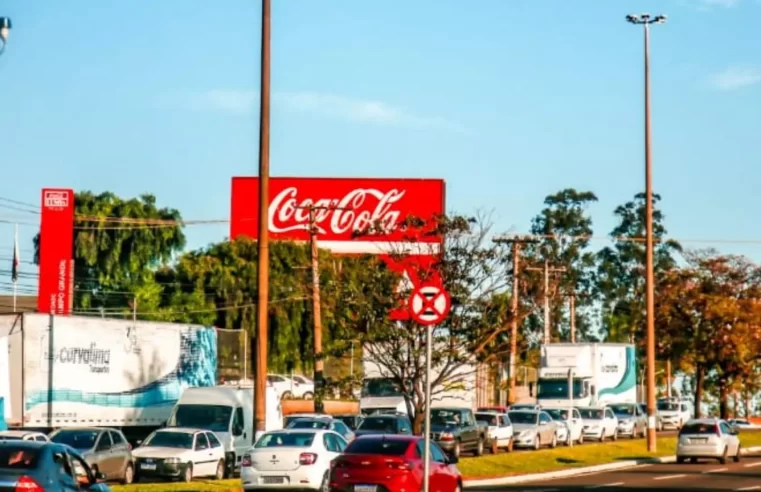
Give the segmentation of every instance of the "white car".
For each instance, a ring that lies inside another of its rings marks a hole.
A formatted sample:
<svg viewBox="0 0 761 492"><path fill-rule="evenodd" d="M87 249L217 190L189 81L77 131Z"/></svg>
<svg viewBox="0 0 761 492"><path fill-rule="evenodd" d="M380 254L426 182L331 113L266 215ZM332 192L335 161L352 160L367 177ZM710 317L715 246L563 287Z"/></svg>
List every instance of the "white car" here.
<svg viewBox="0 0 761 492"><path fill-rule="evenodd" d="M301 375L294 375L290 378L293 382L293 389L291 390L294 397L309 400L314 398L315 385L313 381L305 376Z"/></svg>
<svg viewBox="0 0 761 492"><path fill-rule="evenodd" d="M584 440L584 422L578 409L574 408L570 410L570 418L569 418L569 408L544 408L543 410L551 416L554 421L558 424L558 442L568 446L573 442L581 444Z"/></svg>
<svg viewBox="0 0 761 492"><path fill-rule="evenodd" d="M47 442L49 441L48 437L44 434L39 432L18 430L6 430L4 431L0 431L0 440L19 440L30 441Z"/></svg>
<svg viewBox="0 0 761 492"><path fill-rule="evenodd" d="M677 445L676 458L677 463L683 463L689 458L694 464L699 458L716 459L724 465L730 457L736 462L740 462L741 454L740 443L736 430L732 429L728 423L718 419L710 418L708 419L696 419L687 421L681 428Z"/></svg>
<svg viewBox="0 0 761 492"><path fill-rule="evenodd" d="M507 414L494 411L482 411L475 413L476 421L485 422L488 426L489 437L492 447L492 452L495 453L499 449L504 449L510 452L513 450L514 442L514 432L512 422Z"/></svg>
<svg viewBox="0 0 761 492"><path fill-rule="evenodd" d="M320 490L327 490L331 461L340 455L347 446L347 442L337 433L327 430L301 429L288 429L279 431L266 432L243 457L241 472L243 490L278 489L290 489L297 485L299 489Z"/></svg>
<svg viewBox="0 0 761 492"><path fill-rule="evenodd" d="M583 420L583 431L584 439L592 439L602 442L606 439L618 440L618 421L613 412L609 407L604 406L602 407L582 407L578 408L580 416Z"/></svg>
<svg viewBox="0 0 761 492"><path fill-rule="evenodd" d="M657 401L657 409L660 419L660 423L663 429L680 429L684 423L691 419L692 413L689 402L681 401L673 399L661 399Z"/></svg>
<svg viewBox="0 0 761 492"><path fill-rule="evenodd" d="M761 428L761 426L746 419L736 418L737 419L732 419L727 422L729 425L738 429L757 429ZM0 437L2 434L0 432Z"/></svg>
<svg viewBox="0 0 761 492"><path fill-rule="evenodd" d="M267 374L267 380L268 384L272 385L281 399L289 399L293 398L293 381L289 378L285 376L276 374Z"/></svg>
<svg viewBox="0 0 761 492"><path fill-rule="evenodd" d="M187 482L197 477L213 477L217 479L222 479L225 472L225 450L217 437L212 431L190 428L175 427L160 429L154 432L137 448L132 451L135 464L135 481L145 478L179 478Z"/></svg>

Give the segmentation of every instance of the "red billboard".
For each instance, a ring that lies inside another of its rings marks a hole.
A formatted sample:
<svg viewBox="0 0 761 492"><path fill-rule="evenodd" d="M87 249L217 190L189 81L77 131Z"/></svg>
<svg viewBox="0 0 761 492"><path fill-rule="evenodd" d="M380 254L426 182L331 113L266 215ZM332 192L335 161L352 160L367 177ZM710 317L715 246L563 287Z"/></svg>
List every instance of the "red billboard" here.
<svg viewBox="0 0 761 492"><path fill-rule="evenodd" d="M61 314L71 314L72 261L74 208L74 192L70 189L57 189L47 188L42 190L39 260L38 311L42 313Z"/></svg>
<svg viewBox="0 0 761 492"><path fill-rule="evenodd" d="M431 264L434 256L440 254L441 238L416 232L409 227L402 227L410 217L431 223L433 218L445 214L445 183L442 179L332 178L309 178L271 177L269 185L270 204L269 213L269 230L271 240L309 241L309 206L315 206L315 223L319 245L338 254L379 254L395 270L406 274L413 283L417 282L416 274L418 270ZM258 239L259 177L233 177L230 238L246 236ZM403 254L407 256L402 260L392 260L389 255ZM392 314L394 318L407 317L406 311ZM372 234L364 233L372 228Z"/></svg>

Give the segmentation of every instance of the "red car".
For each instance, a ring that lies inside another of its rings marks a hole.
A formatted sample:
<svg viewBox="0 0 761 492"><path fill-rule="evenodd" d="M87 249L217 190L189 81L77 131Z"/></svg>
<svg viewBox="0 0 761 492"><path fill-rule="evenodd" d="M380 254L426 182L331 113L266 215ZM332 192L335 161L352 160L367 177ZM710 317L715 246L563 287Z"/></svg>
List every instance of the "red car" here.
<svg viewBox="0 0 761 492"><path fill-rule="evenodd" d="M365 435L357 438L349 444L341 455L332 461L330 473L330 492L420 492L423 487L423 469L424 439L418 436L400 435ZM446 455L436 443L431 441L430 492L462 492L462 478L456 466L457 458Z"/></svg>

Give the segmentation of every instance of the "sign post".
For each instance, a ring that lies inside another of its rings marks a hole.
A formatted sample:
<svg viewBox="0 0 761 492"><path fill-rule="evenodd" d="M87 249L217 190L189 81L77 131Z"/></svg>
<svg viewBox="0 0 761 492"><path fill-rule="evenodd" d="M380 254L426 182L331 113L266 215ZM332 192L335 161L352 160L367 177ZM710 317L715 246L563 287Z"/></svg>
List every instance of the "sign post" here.
<svg viewBox="0 0 761 492"><path fill-rule="evenodd" d="M447 316L451 309L451 298L442 285L433 284L422 284L414 289L409 301L410 314L413 320L426 327L426 377L425 400L424 445L424 477L423 492L429 492L430 458L430 440L431 436L430 427L431 386L432 372L431 366L433 337L432 336L433 326L442 322Z"/></svg>
<svg viewBox="0 0 761 492"><path fill-rule="evenodd" d="M568 421L567 419L569 437L568 438L568 443L569 447L573 447L573 427L574 391L573 368L568 368L568 375L569 398Z"/></svg>

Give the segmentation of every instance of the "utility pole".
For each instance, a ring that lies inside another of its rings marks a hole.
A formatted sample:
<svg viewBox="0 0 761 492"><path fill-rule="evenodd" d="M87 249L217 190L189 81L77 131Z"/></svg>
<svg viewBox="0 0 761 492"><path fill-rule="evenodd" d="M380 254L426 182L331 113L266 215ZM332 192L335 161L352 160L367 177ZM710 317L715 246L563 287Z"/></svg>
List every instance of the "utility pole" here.
<svg viewBox="0 0 761 492"><path fill-rule="evenodd" d="M575 318L576 320L575 305L576 296L575 292L572 292L570 298L570 307L569 311L570 321L570 339L571 343L576 343L576 333Z"/></svg>
<svg viewBox="0 0 761 492"><path fill-rule="evenodd" d="M256 306L257 314L255 345L255 356L254 410L255 430L252 434L252 445L266 429L266 404L267 366L269 279L269 203L270 111L270 22L271 0L262 0L261 32L260 105L259 166L259 209L257 287L258 301Z"/></svg>
<svg viewBox="0 0 761 492"><path fill-rule="evenodd" d="M312 285L311 283L313 308L314 342L314 380L315 386L314 409L315 413L322 413L324 409L323 403L324 391L324 363L322 349L322 332L320 298L319 271L319 253L317 236L319 231L316 224L316 212L326 210L347 210L344 208L337 207L317 206L311 203L311 205L295 208L308 210L309 214L309 226L311 257Z"/></svg>
<svg viewBox="0 0 761 492"><path fill-rule="evenodd" d="M648 451L652 453L657 452L656 420L655 355L654 289L654 263L653 224L652 177L651 141L650 88L650 54L649 43L650 25L666 23L666 15L639 14L641 15L627 15L626 20L630 23L643 26L644 32L644 78L645 132L645 176L646 198L646 273L647 349L647 392L648 424L647 439Z"/></svg>
<svg viewBox="0 0 761 492"><path fill-rule="evenodd" d="M511 323L509 367L509 388L507 398L508 405L516 402L516 370L517 348L518 326L519 296L520 297L519 283L520 261L521 243L537 243L535 239L515 237L497 237L492 240L496 243L508 243L512 244L513 258L513 281L511 297L511 308L512 314ZM501 370L499 376L501 383L502 377ZM500 391L500 400L502 399Z"/></svg>
<svg viewBox="0 0 761 492"><path fill-rule="evenodd" d="M550 267L549 262L546 258L543 267L527 267L526 271L543 271L544 275L544 325L543 344L549 344L551 340L550 325L550 315L549 292L549 277L550 273L561 272L568 270L564 267Z"/></svg>

